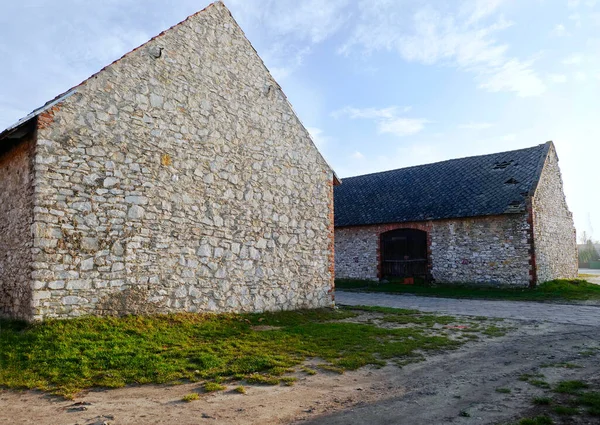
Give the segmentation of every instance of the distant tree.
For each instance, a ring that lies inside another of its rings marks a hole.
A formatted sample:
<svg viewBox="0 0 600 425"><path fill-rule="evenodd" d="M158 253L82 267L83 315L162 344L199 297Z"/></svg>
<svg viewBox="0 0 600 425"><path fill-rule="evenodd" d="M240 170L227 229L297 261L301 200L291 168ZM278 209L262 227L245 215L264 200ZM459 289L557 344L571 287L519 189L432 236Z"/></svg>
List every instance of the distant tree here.
<svg viewBox="0 0 600 425"><path fill-rule="evenodd" d="M579 267L588 267L591 260L592 261L600 259L600 255L595 248L594 243L591 237L584 231L580 237L581 245L584 245L579 248Z"/></svg>

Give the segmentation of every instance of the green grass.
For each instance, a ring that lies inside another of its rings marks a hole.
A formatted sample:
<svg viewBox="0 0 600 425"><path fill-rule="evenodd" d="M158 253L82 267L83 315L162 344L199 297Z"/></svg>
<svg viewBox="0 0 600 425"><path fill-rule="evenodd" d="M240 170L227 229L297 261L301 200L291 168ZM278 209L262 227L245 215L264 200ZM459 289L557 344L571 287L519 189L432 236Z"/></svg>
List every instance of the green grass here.
<svg viewBox="0 0 600 425"><path fill-rule="evenodd" d="M562 362L564 363L549 363L540 365L540 367L545 368L563 368L572 369L583 368L583 366L572 363L566 362Z"/></svg>
<svg viewBox="0 0 600 425"><path fill-rule="evenodd" d="M237 386L233 391L240 394L246 394L247 392L245 387L241 385L239 386Z"/></svg>
<svg viewBox="0 0 600 425"><path fill-rule="evenodd" d="M531 379L527 381L527 382L532 385L540 388L547 389L551 388L550 384L547 382L543 380L535 379Z"/></svg>
<svg viewBox="0 0 600 425"><path fill-rule="evenodd" d="M561 418L561 423L571 423L568 418L577 415L582 415L584 418L586 415L600 417L600 392L594 391L585 391L591 388L590 383L574 380L560 382L552 389L556 393L554 398L546 397L537 397L532 400L533 404L538 406L537 410L542 410L550 414ZM523 420L518 424L531 424L535 425L549 423L553 423L547 416L543 416L551 422L539 422L540 415L536 418ZM526 379L531 383L531 378ZM594 389L598 384L596 381ZM593 421L587 423L597 423Z"/></svg>
<svg viewBox="0 0 600 425"><path fill-rule="evenodd" d="M554 391L558 393L569 394L575 394L579 393L583 389L589 388L589 385L581 381L562 381L555 387Z"/></svg>
<svg viewBox="0 0 600 425"><path fill-rule="evenodd" d="M281 383L282 383L287 386L293 386L297 381L297 377L287 376L280 379Z"/></svg>
<svg viewBox="0 0 600 425"><path fill-rule="evenodd" d="M587 410L590 415L600 417L600 392L587 392L580 395L577 400L580 405L587 407Z"/></svg>
<svg viewBox="0 0 600 425"><path fill-rule="evenodd" d="M199 394L197 393L192 393L185 395L182 399L182 401L187 402L191 402L199 399Z"/></svg>
<svg viewBox="0 0 600 425"><path fill-rule="evenodd" d="M543 374L539 373L532 374L526 373L527 374L523 374L518 377L518 380L521 381L527 382L528 381L532 378L543 378L544 376Z"/></svg>
<svg viewBox="0 0 600 425"><path fill-rule="evenodd" d="M318 374L316 373L318 372L313 369L306 367L302 367L301 370L305 373L310 376L314 375Z"/></svg>
<svg viewBox="0 0 600 425"><path fill-rule="evenodd" d="M490 299L536 301L566 300L570 301L593 300L600 300L600 285L596 285L581 279L563 280L557 280L541 284L534 288L501 288L488 286L474 285L406 285L395 283L382 283L371 281L349 280L336 280L336 288L339 289L378 292L403 293L430 296L457 298Z"/></svg>
<svg viewBox="0 0 600 425"><path fill-rule="evenodd" d="M213 392L222 391L226 389L226 387L216 382L206 382L204 385L204 391L208 393Z"/></svg>
<svg viewBox="0 0 600 425"><path fill-rule="evenodd" d="M518 425L553 425L554 421L550 418L548 416L542 415L543 416L538 416L534 418L522 419L519 423L518 421Z"/></svg>
<svg viewBox="0 0 600 425"><path fill-rule="evenodd" d="M494 337L498 337L506 335L506 334L508 330L507 328L503 328L496 326L488 326L482 333L487 336Z"/></svg>
<svg viewBox="0 0 600 425"><path fill-rule="evenodd" d="M507 388L496 388L496 392L504 394L510 394L512 392L511 389Z"/></svg>
<svg viewBox="0 0 600 425"><path fill-rule="evenodd" d="M319 368L340 372L357 369L365 365L382 366L388 361L416 358L424 352L455 348L463 343L433 329L433 324L449 322L447 317L391 309L386 315L409 318L403 322L413 326L383 328L372 324L339 322L355 316L361 312L322 309L304 311L241 315L231 314L216 315L180 314L145 317L102 318L90 317L68 320L52 320L28 325L16 322L0 321L0 387L19 389L37 389L68 397L83 389L94 387L116 388L131 384L154 384L204 381L245 380L249 383L274 384L293 382L281 377L299 366L308 358L319 358L327 362ZM275 327L266 331L252 330L258 324Z"/></svg>
<svg viewBox="0 0 600 425"><path fill-rule="evenodd" d="M540 405L550 405L552 401L552 399L548 397L536 397L532 400L533 404Z"/></svg>
<svg viewBox="0 0 600 425"><path fill-rule="evenodd" d="M580 412L579 411L576 407L564 406L557 406L553 408L553 411L557 414L563 416L571 416L576 415Z"/></svg>

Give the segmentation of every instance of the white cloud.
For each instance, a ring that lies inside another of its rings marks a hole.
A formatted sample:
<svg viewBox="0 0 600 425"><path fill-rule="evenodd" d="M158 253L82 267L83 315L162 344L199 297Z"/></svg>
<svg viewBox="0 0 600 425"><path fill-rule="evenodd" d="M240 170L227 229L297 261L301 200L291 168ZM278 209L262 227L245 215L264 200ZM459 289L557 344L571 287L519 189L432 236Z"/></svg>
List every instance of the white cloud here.
<svg viewBox="0 0 600 425"><path fill-rule="evenodd" d="M351 158L358 160L361 160L365 158L365 157L361 152L357 151L355 151L351 156Z"/></svg>
<svg viewBox="0 0 600 425"><path fill-rule="evenodd" d="M584 72L579 71L574 74L574 78L576 81L583 82L587 81L587 74Z"/></svg>
<svg viewBox="0 0 600 425"><path fill-rule="evenodd" d="M566 83L567 81L567 76L563 74L549 74L548 76L548 80L553 83Z"/></svg>
<svg viewBox="0 0 600 425"><path fill-rule="evenodd" d="M425 125L430 121L423 119L399 118L381 121L378 124L378 132L384 134L388 133L400 137L413 135L422 131Z"/></svg>
<svg viewBox="0 0 600 425"><path fill-rule="evenodd" d="M331 116L335 118L339 118L343 116L346 116L352 119L356 119L360 118L367 119L375 119L379 118L384 119L390 119L396 117L399 113L410 111L411 107L405 107L401 108L397 106L392 106L385 108L365 108L361 109L347 106L339 110L332 112Z"/></svg>
<svg viewBox="0 0 600 425"><path fill-rule="evenodd" d="M521 62L515 58L507 62L501 67L491 72L479 86L493 92L507 91L514 92L520 97L528 97L542 95L546 90L546 86L531 67L531 63L525 62Z"/></svg>
<svg viewBox="0 0 600 425"><path fill-rule="evenodd" d="M226 3L246 25L258 26L277 36L290 37L297 40L309 41L313 43L320 43L338 31L346 22L349 16L344 10L349 5L349 0L304 0L300 2L293 0L230 0Z"/></svg>
<svg viewBox="0 0 600 425"><path fill-rule="evenodd" d="M268 50L260 52L265 63L276 80L281 81L287 78L302 65L305 57L311 53L311 46L323 42L341 29L350 16L346 10L351 0L329 0L325 2L318 0L304 0L300 2L293 0L227 0L227 6L231 8L234 16L249 35L256 36L258 40L264 39L271 46Z"/></svg>
<svg viewBox="0 0 600 425"><path fill-rule="evenodd" d="M505 0L475 0L471 2L467 2L463 3L462 9L469 15L469 19L467 21L468 24L472 24L477 22L491 15L496 12L499 7L503 4Z"/></svg>
<svg viewBox="0 0 600 425"><path fill-rule="evenodd" d="M322 129L315 127L306 127L306 129L309 133L314 143L319 150L323 150L329 143L331 139L325 135Z"/></svg>
<svg viewBox="0 0 600 425"><path fill-rule="evenodd" d="M392 106L385 108L358 108L347 106L331 113L333 118L347 117L351 119L363 119L374 120L377 125L377 129L380 134L392 134L401 137L411 135L418 133L424 129L426 123L431 121L421 118L409 118L399 116L402 114L410 111L411 107L404 107Z"/></svg>
<svg viewBox="0 0 600 425"><path fill-rule="evenodd" d="M306 46L297 50L286 48L280 43L277 43L270 48L263 56L263 60L269 69L272 75L277 81L281 82L299 68L303 65L305 57L311 53L311 46Z"/></svg>
<svg viewBox="0 0 600 425"><path fill-rule="evenodd" d="M415 62L431 65L437 64L453 66L474 74L480 82L479 87L492 91L510 91L522 96L536 96L547 90L544 84L533 67L533 60L523 61L507 56L508 45L497 41L493 35L513 25L501 16L489 24L488 20L497 13L504 0L464 1L458 10L448 10L445 3L434 3L437 9L430 5L423 6L411 11L405 3L382 0L363 0L361 4L361 17L349 40L338 49L339 54L348 55L358 50L366 54L382 50L395 51L408 62ZM509 82L502 84L499 80L509 78Z"/></svg>
<svg viewBox="0 0 600 425"><path fill-rule="evenodd" d="M551 32L551 35L557 37L562 37L570 35L566 28L563 24L557 24L553 29Z"/></svg>
<svg viewBox="0 0 600 425"><path fill-rule="evenodd" d="M580 14L578 13L574 13L570 15L569 16L569 20L573 21L574 22L576 27L578 27L578 28L582 26L582 19Z"/></svg>
<svg viewBox="0 0 600 425"><path fill-rule="evenodd" d="M582 63L584 59L584 55L580 53L576 53L569 56L562 60L562 63L566 65L578 65Z"/></svg>
<svg viewBox="0 0 600 425"><path fill-rule="evenodd" d="M463 124L458 126L459 129L476 130L482 130L490 128L494 126L494 124L486 122L469 122L471 123Z"/></svg>

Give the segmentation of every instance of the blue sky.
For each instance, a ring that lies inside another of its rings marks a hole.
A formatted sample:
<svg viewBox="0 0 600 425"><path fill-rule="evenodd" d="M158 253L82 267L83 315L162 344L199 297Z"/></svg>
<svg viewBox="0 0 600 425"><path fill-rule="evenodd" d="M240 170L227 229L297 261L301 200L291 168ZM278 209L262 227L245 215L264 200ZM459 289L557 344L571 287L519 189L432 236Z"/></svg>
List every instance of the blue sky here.
<svg viewBox="0 0 600 425"><path fill-rule="evenodd" d="M586 231L600 240L600 27L600 0L229 0L225 2L279 83L326 158L342 177L461 157L527 147L553 140L557 146L567 198L579 232ZM107 0L92 2L81 0L23 0L0 3L0 53L4 60L0 72L0 128L4 128L143 42L209 4L206 0Z"/></svg>

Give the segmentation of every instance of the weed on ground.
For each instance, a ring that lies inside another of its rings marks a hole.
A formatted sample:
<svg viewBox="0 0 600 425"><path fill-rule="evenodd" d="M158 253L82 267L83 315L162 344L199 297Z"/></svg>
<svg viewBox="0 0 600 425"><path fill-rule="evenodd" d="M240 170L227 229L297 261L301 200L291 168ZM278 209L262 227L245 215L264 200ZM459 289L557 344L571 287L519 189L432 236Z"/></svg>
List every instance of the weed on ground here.
<svg viewBox="0 0 600 425"><path fill-rule="evenodd" d="M537 397L532 400L532 404L536 406L534 410L538 416L524 419L517 423L518 425L526 424L553 424L556 422L563 424L583 424L600 423L600 381L590 382L569 380L562 381L549 388L547 396Z"/></svg>

